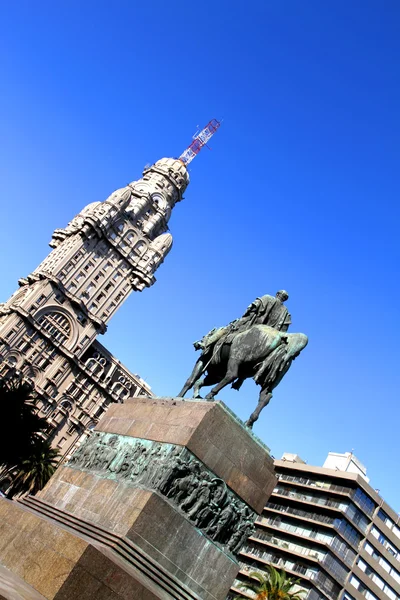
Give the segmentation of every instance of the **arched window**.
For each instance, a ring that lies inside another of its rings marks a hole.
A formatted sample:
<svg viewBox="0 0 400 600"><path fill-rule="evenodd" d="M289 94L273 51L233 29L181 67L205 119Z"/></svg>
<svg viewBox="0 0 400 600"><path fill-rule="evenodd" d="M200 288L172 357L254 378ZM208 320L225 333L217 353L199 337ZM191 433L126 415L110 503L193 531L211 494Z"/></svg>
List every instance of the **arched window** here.
<svg viewBox="0 0 400 600"><path fill-rule="evenodd" d="M135 254L140 255L144 254L146 250L146 245L144 241L139 241L134 247L133 249L135 253Z"/></svg>
<svg viewBox="0 0 400 600"><path fill-rule="evenodd" d="M50 335L61 344L63 344L68 341L71 336L71 327L67 317L62 314L58 312L54 311L55 312L49 312L44 314L39 317L38 322L49 335Z"/></svg>
<svg viewBox="0 0 400 600"><path fill-rule="evenodd" d="M132 231L128 231L124 238L124 239L127 243L132 245L136 237L134 232Z"/></svg>
<svg viewBox="0 0 400 600"><path fill-rule="evenodd" d="M73 405L71 401L67 400L63 400L60 404L60 407L64 409L67 413L71 413L73 410Z"/></svg>
<svg viewBox="0 0 400 600"><path fill-rule="evenodd" d="M102 357L99 353L95 353L95 355L86 360L86 366L92 373L98 375L96 376L100 376L104 371L104 369L107 363L106 359Z"/></svg>

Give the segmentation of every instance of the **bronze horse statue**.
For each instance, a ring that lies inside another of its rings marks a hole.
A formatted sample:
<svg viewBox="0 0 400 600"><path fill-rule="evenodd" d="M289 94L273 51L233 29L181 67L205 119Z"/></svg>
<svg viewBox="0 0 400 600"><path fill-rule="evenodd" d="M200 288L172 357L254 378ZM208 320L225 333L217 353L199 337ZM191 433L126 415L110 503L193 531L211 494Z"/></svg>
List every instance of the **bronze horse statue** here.
<svg viewBox="0 0 400 600"><path fill-rule="evenodd" d="M293 361L307 345L308 339L305 334L283 332L267 325L253 325L248 329L234 335L232 341L226 343L226 334L221 329L221 339L214 344L207 345L207 337L211 335L216 336L213 330L196 345L204 350L195 365L192 373L179 394L183 398L189 389L193 387L194 391L194 398L199 398L200 387L214 385L205 398L212 401L217 393L230 383L234 389L239 389L244 380L251 377L261 388L258 405L255 410L246 422L247 426L251 428L253 424L258 418L261 411L270 401L273 389L278 385L290 367Z"/></svg>

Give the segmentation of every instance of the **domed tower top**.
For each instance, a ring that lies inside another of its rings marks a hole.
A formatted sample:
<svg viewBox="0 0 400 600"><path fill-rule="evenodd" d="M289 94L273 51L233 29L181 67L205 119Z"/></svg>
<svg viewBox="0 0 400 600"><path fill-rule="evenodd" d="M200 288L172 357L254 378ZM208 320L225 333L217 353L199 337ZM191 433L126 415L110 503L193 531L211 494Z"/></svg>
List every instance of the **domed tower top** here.
<svg viewBox="0 0 400 600"><path fill-rule="evenodd" d="M184 163L178 159L170 158L162 158L154 164L143 171L143 175L144 179L151 177L155 174L161 175L168 180L175 192L171 196L173 200L173 205L182 199L183 194L189 184L190 178L186 167Z"/></svg>

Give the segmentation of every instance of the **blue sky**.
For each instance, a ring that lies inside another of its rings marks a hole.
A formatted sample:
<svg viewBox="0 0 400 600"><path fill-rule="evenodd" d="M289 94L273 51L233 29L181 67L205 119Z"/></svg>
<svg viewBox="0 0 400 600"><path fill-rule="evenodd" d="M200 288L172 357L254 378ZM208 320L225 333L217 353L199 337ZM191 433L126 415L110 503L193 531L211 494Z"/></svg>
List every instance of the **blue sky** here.
<svg viewBox="0 0 400 600"><path fill-rule="evenodd" d="M175 246L158 273L155 287L130 297L100 340L130 368L148 381L157 395L177 394L197 357L190 344L212 328L241 315L253 298L287 288L294 330L308 333L309 345L276 390L273 400L254 428L278 458L285 451L298 453L311 464L321 464L329 451L353 451L367 465L371 482L394 507L399 507L398 496L399 413L398 318L399 294L399 203L400 5L397 1L339 0L332 2L227 1L187 3L107 1L32 2L4 3L0 9L1 95L0 193L2 210L0 243L1 261L0 298L5 301L16 287L17 279L33 270L49 250L46 245L54 228L64 226L85 204L106 198L112 191L141 176L142 166L164 156L178 156L189 143L195 130L215 117L225 121L211 143L191 165L191 182L184 201L175 208L170 224ZM219 396L244 419L256 404L258 389L250 381L238 392L226 390Z"/></svg>

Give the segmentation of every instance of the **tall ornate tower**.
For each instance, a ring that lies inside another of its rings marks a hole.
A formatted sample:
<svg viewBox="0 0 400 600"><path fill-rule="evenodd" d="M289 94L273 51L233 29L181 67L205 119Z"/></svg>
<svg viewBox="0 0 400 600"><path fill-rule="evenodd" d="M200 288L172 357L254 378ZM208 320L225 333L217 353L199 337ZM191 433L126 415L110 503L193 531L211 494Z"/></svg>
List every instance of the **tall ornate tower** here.
<svg viewBox="0 0 400 600"><path fill-rule="evenodd" d="M143 178L116 191L105 201L91 203L63 229L56 229L50 243L53 250L34 272L19 281L20 287L5 304L0 305L0 376L14 368L20 371L33 382L40 398L40 414L46 417L49 425L47 436L67 456L74 446L96 423L109 404L137 395L150 395L150 388L137 376L133 375L96 340L97 336L105 332L108 321L132 291L141 291L155 283L154 274L172 247L172 237L168 230L168 223L173 207L180 201L189 181L185 160L181 159L162 159L144 171Z"/></svg>

